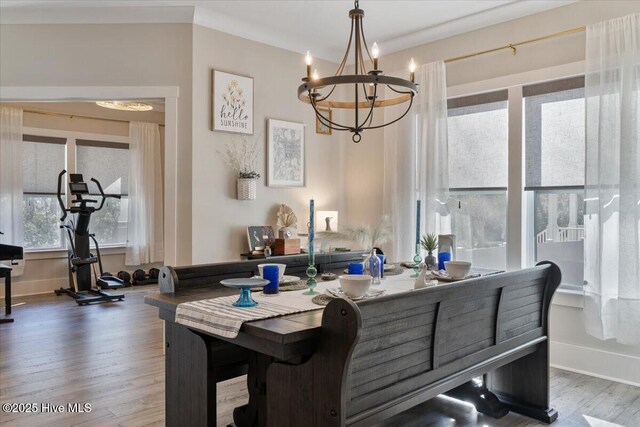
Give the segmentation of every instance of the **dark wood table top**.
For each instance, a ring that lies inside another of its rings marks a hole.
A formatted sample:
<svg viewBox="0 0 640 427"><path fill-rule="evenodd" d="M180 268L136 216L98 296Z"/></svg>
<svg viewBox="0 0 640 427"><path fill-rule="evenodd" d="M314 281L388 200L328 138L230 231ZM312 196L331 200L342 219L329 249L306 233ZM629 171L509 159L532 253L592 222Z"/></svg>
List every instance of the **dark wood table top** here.
<svg viewBox="0 0 640 427"><path fill-rule="evenodd" d="M211 335L212 337L225 340L284 360L313 352L316 344L316 340L320 333L323 309L304 312L244 323L237 337L232 339ZM153 294L145 296L145 303L159 308L161 319L174 322L176 307L181 303L238 294L237 290L223 287L210 286L183 290L174 294Z"/></svg>

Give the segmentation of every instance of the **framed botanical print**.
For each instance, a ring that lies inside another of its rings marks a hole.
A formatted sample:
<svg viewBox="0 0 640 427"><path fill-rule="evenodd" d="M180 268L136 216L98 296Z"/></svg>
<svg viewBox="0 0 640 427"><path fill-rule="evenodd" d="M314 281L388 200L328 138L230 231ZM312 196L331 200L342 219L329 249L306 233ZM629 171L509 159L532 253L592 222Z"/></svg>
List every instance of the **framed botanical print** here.
<svg viewBox="0 0 640 427"><path fill-rule="evenodd" d="M216 70L212 70L212 128L216 131L223 131L246 134L253 134L253 78L237 75Z"/></svg>
<svg viewBox="0 0 640 427"><path fill-rule="evenodd" d="M332 135L332 130L327 124L323 122L316 116L316 133L326 135ZM332 110L328 108L318 107L318 111L325 117L332 121Z"/></svg>
<svg viewBox="0 0 640 427"><path fill-rule="evenodd" d="M267 154L267 185L271 187L305 187L305 124L269 119L267 127L268 131Z"/></svg>

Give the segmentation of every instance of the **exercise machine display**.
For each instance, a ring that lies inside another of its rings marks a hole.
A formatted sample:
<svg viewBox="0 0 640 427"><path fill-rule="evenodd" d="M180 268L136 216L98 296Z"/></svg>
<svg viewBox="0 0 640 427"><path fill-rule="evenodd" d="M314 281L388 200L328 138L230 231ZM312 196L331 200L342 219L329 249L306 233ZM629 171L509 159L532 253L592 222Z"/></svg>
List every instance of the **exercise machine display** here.
<svg viewBox="0 0 640 427"><path fill-rule="evenodd" d="M100 277L94 272L97 287L103 285L112 289L123 287L124 283L116 277L103 275L101 260L90 252L90 239L94 240L98 249L96 238L89 231L90 218L92 214L102 209L107 198L120 198L120 195L106 195L97 179L91 177L91 181L95 183L101 196L101 201L99 205L97 200L90 199L85 197L90 195L87 183L84 180L82 174L69 174L69 188L71 195L75 197L69 208L66 207L62 197L62 182L67 170L63 170L58 177L57 197L63 214L60 220L64 224L60 227L66 229L69 241L68 248L69 280L70 288L61 288L55 291L56 295L66 294L74 298L79 305L83 305L98 302L124 300L124 294L110 294L92 286L92 270L97 262L100 267ZM75 214L75 220L64 223L69 213ZM97 252L99 256L99 248Z"/></svg>

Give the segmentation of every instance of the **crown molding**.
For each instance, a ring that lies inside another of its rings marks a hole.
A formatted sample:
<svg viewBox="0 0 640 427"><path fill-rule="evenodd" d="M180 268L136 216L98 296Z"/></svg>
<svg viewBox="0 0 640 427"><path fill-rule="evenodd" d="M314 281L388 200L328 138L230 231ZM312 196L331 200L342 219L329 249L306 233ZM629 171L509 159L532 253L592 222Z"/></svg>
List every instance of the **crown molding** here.
<svg viewBox="0 0 640 427"><path fill-rule="evenodd" d="M471 15L434 26L413 33L383 41L385 49L391 53L396 52L439 40L451 37L524 17L571 4L579 0L544 0L528 2L518 1L506 4Z"/></svg>

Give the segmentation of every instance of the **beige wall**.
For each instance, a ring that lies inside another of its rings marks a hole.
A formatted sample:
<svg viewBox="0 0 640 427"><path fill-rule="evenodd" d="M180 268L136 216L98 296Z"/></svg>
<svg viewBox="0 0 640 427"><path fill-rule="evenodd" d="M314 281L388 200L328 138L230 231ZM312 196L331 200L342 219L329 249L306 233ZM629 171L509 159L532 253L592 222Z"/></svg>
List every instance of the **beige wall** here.
<svg viewBox="0 0 640 427"><path fill-rule="evenodd" d="M344 194L340 160L340 143L338 135L327 136L315 134L315 117L311 108L297 100L296 89L305 70L303 55L250 41L198 26L193 27L193 180L193 263L239 259L239 254L247 251L246 226L276 223L275 213L280 202L290 205L298 216L299 231L308 220L308 200L314 196L318 210L342 210ZM262 151L258 169L262 176L259 181L257 201L236 200L236 182L234 173L227 168L220 155L226 143L239 143L241 137L228 133L211 131L211 68L254 77L254 135L247 138L259 138ZM306 188L271 188L266 186L266 122L268 118L304 123L306 127ZM317 67L322 74L332 72L336 65L318 62Z"/></svg>
<svg viewBox="0 0 640 427"><path fill-rule="evenodd" d="M177 257L180 264L189 264L191 260L191 117L192 45L192 24L124 24L84 25L0 25L0 86L179 86L180 96L178 100L178 178Z"/></svg>

